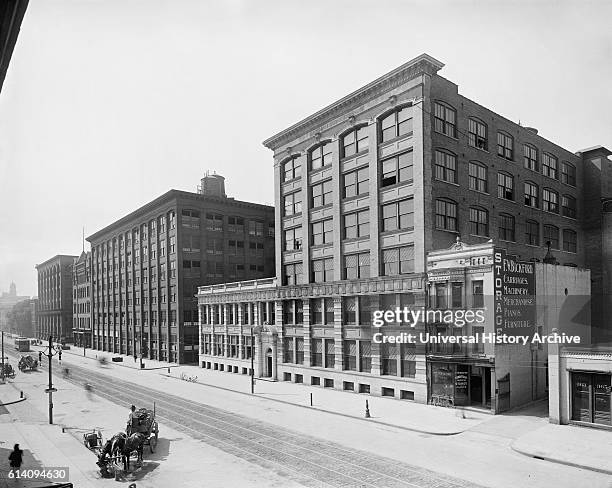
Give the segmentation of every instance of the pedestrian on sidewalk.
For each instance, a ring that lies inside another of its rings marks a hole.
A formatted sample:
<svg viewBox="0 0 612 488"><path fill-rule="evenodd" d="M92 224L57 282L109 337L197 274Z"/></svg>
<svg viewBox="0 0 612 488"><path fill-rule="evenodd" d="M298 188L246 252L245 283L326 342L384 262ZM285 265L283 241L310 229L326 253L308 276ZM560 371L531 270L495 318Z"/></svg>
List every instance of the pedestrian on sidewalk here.
<svg viewBox="0 0 612 488"><path fill-rule="evenodd" d="M19 448L19 444L15 444L14 449L9 456L10 465L11 471L14 474L19 471L23 461L23 451Z"/></svg>

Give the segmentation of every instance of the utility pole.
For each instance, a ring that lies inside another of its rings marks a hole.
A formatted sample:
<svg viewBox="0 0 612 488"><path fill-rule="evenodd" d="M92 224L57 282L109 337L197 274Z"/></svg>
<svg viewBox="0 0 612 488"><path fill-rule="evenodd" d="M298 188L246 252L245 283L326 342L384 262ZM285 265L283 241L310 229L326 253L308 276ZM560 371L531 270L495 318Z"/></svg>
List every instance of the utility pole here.
<svg viewBox="0 0 612 488"><path fill-rule="evenodd" d="M58 389L53 388L52 381L52 360L53 356L58 355L58 358L61 362L61 349L54 351L52 343L52 336L49 336L49 342L48 346L49 352L45 354L43 351L39 351L39 361L42 365L42 355L46 356L49 360L48 377L48 387L45 391L49 396L49 424L53 424L53 408L52 393Z"/></svg>
<svg viewBox="0 0 612 488"><path fill-rule="evenodd" d="M252 325L251 330L251 374L251 394L254 394L255 379L254 374L254 362L255 350L254 333L259 334L263 327Z"/></svg>
<svg viewBox="0 0 612 488"><path fill-rule="evenodd" d="M1 364L0 377L3 384L5 380L4 369L4 331L2 331L1 336L1 353L2 357L1 360Z"/></svg>

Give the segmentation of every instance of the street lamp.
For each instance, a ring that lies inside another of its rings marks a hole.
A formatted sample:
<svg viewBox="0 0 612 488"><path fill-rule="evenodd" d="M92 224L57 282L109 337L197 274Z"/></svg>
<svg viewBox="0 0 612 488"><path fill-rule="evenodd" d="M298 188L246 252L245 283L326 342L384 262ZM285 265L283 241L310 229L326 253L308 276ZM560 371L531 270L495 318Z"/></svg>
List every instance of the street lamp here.
<svg viewBox="0 0 612 488"><path fill-rule="evenodd" d="M254 394L255 379L254 376L254 359L255 351L254 334L258 334L262 331L263 327L259 325L257 326L252 326L250 335L251 339L251 394Z"/></svg>
<svg viewBox="0 0 612 488"><path fill-rule="evenodd" d="M42 355L46 356L49 360L48 383L48 387L45 391L49 396L49 424L53 424L53 410L52 393L58 389L53 388L52 381L52 357L57 355L60 362L62 353L61 345L59 349L53 349L52 342L52 336L49 336L48 352L39 351L39 362L42 366Z"/></svg>

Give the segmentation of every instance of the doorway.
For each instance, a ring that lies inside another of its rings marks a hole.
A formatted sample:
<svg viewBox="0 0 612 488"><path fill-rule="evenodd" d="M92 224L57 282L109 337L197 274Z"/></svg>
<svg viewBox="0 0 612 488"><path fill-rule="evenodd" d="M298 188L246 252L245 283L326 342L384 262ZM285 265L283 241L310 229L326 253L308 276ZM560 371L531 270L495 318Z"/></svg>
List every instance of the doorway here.
<svg viewBox="0 0 612 488"><path fill-rule="evenodd" d="M266 377L272 377L273 363L272 356L272 352L271 348L269 348L266 354L266 367L267 365L266 373Z"/></svg>

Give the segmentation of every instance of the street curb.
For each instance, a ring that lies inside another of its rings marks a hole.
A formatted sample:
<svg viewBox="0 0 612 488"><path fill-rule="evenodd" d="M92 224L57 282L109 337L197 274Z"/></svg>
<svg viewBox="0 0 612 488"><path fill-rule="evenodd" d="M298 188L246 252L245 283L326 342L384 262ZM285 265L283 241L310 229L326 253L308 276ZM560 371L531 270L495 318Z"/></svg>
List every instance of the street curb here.
<svg viewBox="0 0 612 488"><path fill-rule="evenodd" d="M115 362L109 361L106 363L110 365L110 364L139 371L144 371L159 370L163 369L179 367L181 365L173 364L169 364L169 366L150 367L140 368L135 368L121 363L123 362ZM87 359L94 361L98 361L98 359L87 356L84 356L71 351L64 350L62 354L71 354L71 355ZM108 354L111 355L110 351Z"/></svg>
<svg viewBox="0 0 612 488"><path fill-rule="evenodd" d="M515 447L514 442L510 446L512 450L522 455L535 459L543 460L549 462L568 466L581 469L597 472L608 475L612 475L612 470L610 470L594 467L583 465L569 461L562 460L546 456L543 456L536 453L530 453L524 450Z"/></svg>
<svg viewBox="0 0 612 488"><path fill-rule="evenodd" d="M24 397L17 400L5 403L0 402L0 406L5 406L14 404L22 402L26 400L28 398L24 396Z"/></svg>
<svg viewBox="0 0 612 488"><path fill-rule="evenodd" d="M469 429L451 432L433 432L399 425L380 421L373 419L369 419L322 408L316 407L312 407L274 398L271 398L257 394L253 395L252 394L212 384L196 381L191 383L218 389L247 396L252 398L254 396L258 398L267 400L279 403L298 407L313 411L317 411L331 414L343 417L395 428L412 432L438 436L448 436L457 435L463 433ZM176 377L166 374L162 374L162 376L182 381L180 377Z"/></svg>

